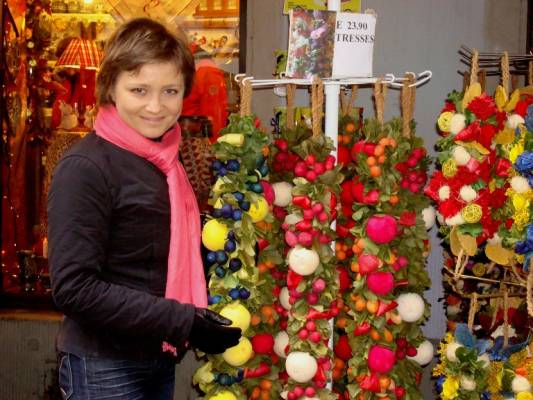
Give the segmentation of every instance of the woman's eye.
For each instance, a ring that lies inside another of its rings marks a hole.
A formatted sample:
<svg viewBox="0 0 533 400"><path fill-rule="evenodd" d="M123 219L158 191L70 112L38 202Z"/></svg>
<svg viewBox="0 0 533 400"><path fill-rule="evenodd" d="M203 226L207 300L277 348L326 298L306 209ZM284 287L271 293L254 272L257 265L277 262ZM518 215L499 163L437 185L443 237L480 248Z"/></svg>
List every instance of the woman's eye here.
<svg viewBox="0 0 533 400"><path fill-rule="evenodd" d="M135 88L131 89L132 92L136 94L142 94L146 93L146 90L143 88Z"/></svg>
<svg viewBox="0 0 533 400"><path fill-rule="evenodd" d="M166 94L172 95L176 95L180 92L176 89L167 89L166 92Z"/></svg>

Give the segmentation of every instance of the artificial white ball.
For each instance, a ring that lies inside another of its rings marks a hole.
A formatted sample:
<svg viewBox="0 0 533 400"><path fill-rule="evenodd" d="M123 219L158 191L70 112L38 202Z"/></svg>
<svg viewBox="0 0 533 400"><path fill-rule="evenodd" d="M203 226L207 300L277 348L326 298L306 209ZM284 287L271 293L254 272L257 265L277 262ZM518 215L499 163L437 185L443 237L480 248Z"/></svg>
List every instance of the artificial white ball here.
<svg viewBox="0 0 533 400"><path fill-rule="evenodd" d="M454 135L455 135L462 131L466 126L466 119L465 115L460 113L457 113L452 116L450 123L450 133Z"/></svg>
<svg viewBox="0 0 533 400"><path fill-rule="evenodd" d="M490 365L490 359L488 354L486 353L485 353L480 356L478 356L477 361L483 363L483 368L487 369Z"/></svg>
<svg viewBox="0 0 533 400"><path fill-rule="evenodd" d="M292 306L289 301L290 296L289 291L287 287L283 287L280 292L279 295L280 304L281 304L283 308L285 308L288 312L292 307Z"/></svg>
<svg viewBox="0 0 533 400"><path fill-rule="evenodd" d="M399 296L396 300L397 304L398 302L397 310L403 321L408 322L414 322L419 320L423 316L425 309L425 303L423 299L419 294L415 293L404 293Z"/></svg>
<svg viewBox="0 0 533 400"><path fill-rule="evenodd" d="M447 306L446 313L448 317L452 317L457 315L461 310L461 309L460 305L456 305L458 304L454 305L451 305Z"/></svg>
<svg viewBox="0 0 533 400"><path fill-rule="evenodd" d="M445 224L449 226L455 226L464 224L465 222L464 218L462 216L461 212L458 213L452 217L448 218L445 219Z"/></svg>
<svg viewBox="0 0 533 400"><path fill-rule="evenodd" d="M417 348L417 354L413 357L407 357L416 362L421 366L425 366L431 362L434 356L434 350L433 346L431 342L427 340L423 341Z"/></svg>
<svg viewBox="0 0 533 400"><path fill-rule="evenodd" d="M287 182L279 182L271 184L274 191L275 197L273 204L280 207L286 207L291 203L292 199L292 191L293 185Z"/></svg>
<svg viewBox="0 0 533 400"><path fill-rule="evenodd" d="M472 201L477 198L477 192L469 185L465 185L461 187L459 194L461 199L468 203Z"/></svg>
<svg viewBox="0 0 533 400"><path fill-rule="evenodd" d="M528 181L525 177L521 176L516 176L511 179L511 185L512 189L518 193L526 193L530 188Z"/></svg>
<svg viewBox="0 0 533 400"><path fill-rule="evenodd" d="M288 355L286 355L285 350L289 343L289 336L286 331L281 331L276 334L274 341L274 345L273 349L276 354L280 357L284 358Z"/></svg>
<svg viewBox="0 0 533 400"><path fill-rule="evenodd" d="M518 126L525 123L525 121L523 117L518 114L511 114L513 115L509 116L506 122L506 126L511 129L515 130Z"/></svg>
<svg viewBox="0 0 533 400"><path fill-rule="evenodd" d="M450 342L446 347L446 356L449 361L453 362L457 362L458 360L457 356L456 355L456 350L462 347L464 347L463 346L456 342Z"/></svg>
<svg viewBox="0 0 533 400"><path fill-rule="evenodd" d="M316 359L307 352L300 352L292 352L287 356L285 364L285 368L288 375L297 382L302 383L307 382L313 378L317 371L318 367Z"/></svg>
<svg viewBox="0 0 533 400"><path fill-rule="evenodd" d="M457 165L458 165L462 166L467 165L471 158L471 156L469 152L462 146L455 146L452 151L452 155Z"/></svg>
<svg viewBox="0 0 533 400"><path fill-rule="evenodd" d="M320 263L319 255L316 251L312 249L308 249L300 246L297 246L291 250L288 255L288 263L290 268L295 272L299 274L304 276L308 275L313 274L318 267Z"/></svg>
<svg viewBox="0 0 533 400"><path fill-rule="evenodd" d="M438 191L439 200L444 201L450 198L450 187L447 185L443 185L445 186L440 187Z"/></svg>
<svg viewBox="0 0 533 400"><path fill-rule="evenodd" d="M524 377L520 375L516 375L513 379L511 384L512 390L515 393L526 392L530 392L531 390L531 385L527 378Z"/></svg>
<svg viewBox="0 0 533 400"><path fill-rule="evenodd" d="M435 224L436 212L434 207L432 206L428 206L422 210L422 216L425 226L426 230L428 230L432 228Z"/></svg>
<svg viewBox="0 0 533 400"><path fill-rule="evenodd" d="M461 388L467 391L472 391L476 389L476 381L471 378L464 376L462 376L460 380L460 384Z"/></svg>

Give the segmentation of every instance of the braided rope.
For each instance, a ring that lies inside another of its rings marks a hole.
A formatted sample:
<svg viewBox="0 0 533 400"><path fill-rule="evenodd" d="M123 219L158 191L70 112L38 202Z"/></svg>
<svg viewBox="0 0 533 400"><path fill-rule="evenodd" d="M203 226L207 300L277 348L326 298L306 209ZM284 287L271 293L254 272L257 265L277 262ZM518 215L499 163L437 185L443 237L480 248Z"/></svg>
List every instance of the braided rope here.
<svg viewBox="0 0 533 400"><path fill-rule="evenodd" d="M475 318L475 315L477 311L478 305L478 294L474 293L470 303L470 307L468 317L468 327L471 332L473 329L474 322Z"/></svg>
<svg viewBox="0 0 533 400"><path fill-rule="evenodd" d="M240 113L241 117L247 116L251 115L252 92L252 84L247 80L242 82L241 87L241 96Z"/></svg>
<svg viewBox="0 0 533 400"><path fill-rule="evenodd" d="M506 93L509 93L510 72L509 65L509 56L507 51L506 50L503 54L501 61L502 83L503 88L505 89Z"/></svg>
<svg viewBox="0 0 533 400"><path fill-rule="evenodd" d="M317 137L321 135L322 131L323 104L324 100L324 86L322 80L316 77L312 86L311 100L312 112L312 125L313 137Z"/></svg>

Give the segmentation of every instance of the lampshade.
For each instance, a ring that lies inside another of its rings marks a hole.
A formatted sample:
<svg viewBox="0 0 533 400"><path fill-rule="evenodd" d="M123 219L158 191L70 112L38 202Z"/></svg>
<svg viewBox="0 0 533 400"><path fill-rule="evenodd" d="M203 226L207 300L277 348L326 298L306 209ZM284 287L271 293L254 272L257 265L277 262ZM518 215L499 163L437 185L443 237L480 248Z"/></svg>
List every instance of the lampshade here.
<svg viewBox="0 0 533 400"><path fill-rule="evenodd" d="M75 68L93 69L98 70L102 58L102 52L98 47L95 41L86 39L74 38L69 43L61 55L56 63L56 66Z"/></svg>

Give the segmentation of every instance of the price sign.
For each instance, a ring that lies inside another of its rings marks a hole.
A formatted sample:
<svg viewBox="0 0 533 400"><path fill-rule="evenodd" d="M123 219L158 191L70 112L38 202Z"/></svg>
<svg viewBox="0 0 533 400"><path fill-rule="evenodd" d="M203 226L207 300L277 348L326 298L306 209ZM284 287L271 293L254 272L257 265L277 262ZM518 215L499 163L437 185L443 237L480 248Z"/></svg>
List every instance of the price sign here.
<svg viewBox="0 0 533 400"><path fill-rule="evenodd" d="M375 38L376 16L369 14L341 13L337 13L334 41L334 51L332 76L336 78L359 77L368 77L372 76L373 70L373 50Z"/></svg>

